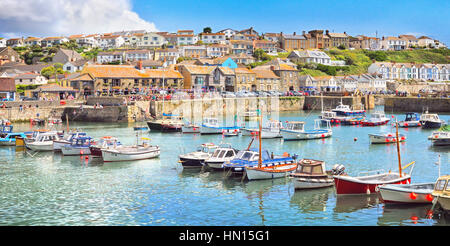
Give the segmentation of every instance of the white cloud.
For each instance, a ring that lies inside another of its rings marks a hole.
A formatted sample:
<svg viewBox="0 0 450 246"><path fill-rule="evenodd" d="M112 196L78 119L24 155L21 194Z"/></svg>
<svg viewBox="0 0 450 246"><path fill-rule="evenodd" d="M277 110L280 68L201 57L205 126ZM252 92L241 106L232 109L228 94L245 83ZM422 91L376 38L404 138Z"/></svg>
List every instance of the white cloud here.
<svg viewBox="0 0 450 246"><path fill-rule="evenodd" d="M16 34L40 36L60 35L83 34L101 33L128 30L138 30L157 31L154 24L143 19L135 12L133 12L130 0L19 0L0 0L0 34L7 35Z"/></svg>

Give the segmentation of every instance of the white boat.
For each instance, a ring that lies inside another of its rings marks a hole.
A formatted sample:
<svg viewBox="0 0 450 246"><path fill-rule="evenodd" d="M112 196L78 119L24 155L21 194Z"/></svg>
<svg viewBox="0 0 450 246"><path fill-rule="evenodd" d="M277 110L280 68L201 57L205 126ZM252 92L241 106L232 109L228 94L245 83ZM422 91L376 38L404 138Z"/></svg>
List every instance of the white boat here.
<svg viewBox="0 0 450 246"><path fill-rule="evenodd" d="M290 163L289 163L277 165L261 167L245 167L246 175L249 181L250 180L256 180L271 179L287 177L289 174L296 170L297 166L298 165L294 162Z"/></svg>
<svg viewBox="0 0 450 246"><path fill-rule="evenodd" d="M204 118L200 129L200 133L203 134L222 134L222 132L223 128L220 126L217 118Z"/></svg>
<svg viewBox="0 0 450 246"><path fill-rule="evenodd" d="M182 127L182 133L200 133L201 126L199 126L195 124L184 124Z"/></svg>
<svg viewBox="0 0 450 246"><path fill-rule="evenodd" d="M397 138L395 133L381 133L379 134L369 134L368 133L371 144L381 144L396 143L397 139L396 141ZM406 136L403 134L399 134L399 142L403 142L406 141Z"/></svg>
<svg viewBox="0 0 450 246"><path fill-rule="evenodd" d="M213 143L204 143L198 147L196 151L191 152L184 154L179 155L179 162L182 164L183 168L200 168L204 165L204 161L210 157L218 146Z"/></svg>
<svg viewBox="0 0 450 246"><path fill-rule="evenodd" d="M445 125L445 121L440 119L438 115L436 114L432 114L427 111L421 115L419 120L421 125L422 125L422 128L439 128L444 125Z"/></svg>
<svg viewBox="0 0 450 246"><path fill-rule="evenodd" d="M320 139L327 138L332 136L332 132L330 123L328 120L326 129L320 129L321 120L316 118L315 122L315 126L313 130L305 130L304 128L305 122L297 121L291 121L286 122L286 127L280 130L282 136L284 140L299 140Z"/></svg>
<svg viewBox="0 0 450 246"><path fill-rule="evenodd" d="M281 121L272 120L268 122L266 127L262 128L261 135L261 139L282 138L280 130L284 127L283 126ZM244 136L255 136L259 134L259 129L255 129L244 128L242 129L241 129L243 137Z"/></svg>
<svg viewBox="0 0 450 246"><path fill-rule="evenodd" d="M218 148L216 148L211 156L204 161L204 164L209 167L213 169L223 169L223 164L226 162L230 161L236 157L238 152L239 151L233 148L232 148L230 144L220 144Z"/></svg>
<svg viewBox="0 0 450 246"><path fill-rule="evenodd" d="M160 147L156 145L150 145L144 141L142 144L139 144L128 146L121 145L114 148L107 148L101 149L102 153L102 157L104 162L127 161L147 159L158 157L160 154ZM145 140L149 140L144 138L143 138Z"/></svg>
<svg viewBox="0 0 450 246"><path fill-rule="evenodd" d="M431 194L433 191L434 183L421 183L417 184L389 184L381 185L377 187L377 191L380 195L383 202L387 203L416 204L427 203L431 204L433 200L433 196Z"/></svg>
<svg viewBox="0 0 450 246"><path fill-rule="evenodd" d="M298 163L296 170L289 175L293 180L294 188L297 190L305 189L322 188L334 186L334 182L331 171L326 171L325 163L324 161L309 159L302 159ZM336 165L334 169L338 169L339 168L342 172L344 168L341 164L340 166ZM336 174L338 173L334 172Z"/></svg>
<svg viewBox="0 0 450 246"><path fill-rule="evenodd" d="M76 137L71 140L70 144L68 144L64 145L61 149L63 155L89 155L91 154L90 147L92 145L93 141L91 137L81 136L80 137Z"/></svg>
<svg viewBox="0 0 450 246"><path fill-rule="evenodd" d="M239 131L240 133L239 129L225 129L227 130L223 130L222 133L222 134L224 137L228 137L239 136Z"/></svg>
<svg viewBox="0 0 450 246"><path fill-rule="evenodd" d="M59 140L59 137L57 132L56 131L53 131L49 132L39 133L34 141L26 141L25 143L26 147L32 150L37 151L53 151L53 141L55 140Z"/></svg>
<svg viewBox="0 0 450 246"><path fill-rule="evenodd" d="M437 146L450 146L450 125L446 125L448 126L441 127L438 131L434 131L428 138L432 143L432 145Z"/></svg>
<svg viewBox="0 0 450 246"><path fill-rule="evenodd" d="M103 136L105 137L101 137L96 144L92 144L90 147L90 155L97 157L102 157L102 149L111 148L115 148L122 145L118 139L114 137L110 136Z"/></svg>
<svg viewBox="0 0 450 246"><path fill-rule="evenodd" d="M390 120L390 119L386 117L386 115L382 112L375 112L371 114L370 118L362 121L361 124L364 126L378 126L387 124Z"/></svg>
<svg viewBox="0 0 450 246"><path fill-rule="evenodd" d="M82 132L76 132L72 133L69 133L65 138L61 138L58 140L53 141L53 150L56 151L61 151L61 150L63 146L71 143L72 139L78 137L82 136L86 136L86 133Z"/></svg>

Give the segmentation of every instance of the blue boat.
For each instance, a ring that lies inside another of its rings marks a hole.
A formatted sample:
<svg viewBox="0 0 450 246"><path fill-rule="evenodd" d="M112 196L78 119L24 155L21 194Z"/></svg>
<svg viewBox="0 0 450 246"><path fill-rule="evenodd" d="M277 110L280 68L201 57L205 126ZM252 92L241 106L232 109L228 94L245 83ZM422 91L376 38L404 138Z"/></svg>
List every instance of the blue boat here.
<svg viewBox="0 0 450 246"><path fill-rule="evenodd" d="M417 127L421 126L420 120L420 116L418 113L412 112L407 112L405 116L405 120L404 121L400 121L398 122L398 126L403 128L412 127Z"/></svg>
<svg viewBox="0 0 450 246"><path fill-rule="evenodd" d="M9 133L1 133L0 136L0 146L15 146L16 142L16 138L21 138L25 139L27 136L22 132L11 132Z"/></svg>
<svg viewBox="0 0 450 246"><path fill-rule="evenodd" d="M259 149L255 148L251 148L253 149L243 150L239 151L236 158L224 164L223 165L224 170L232 174L238 175L242 175L247 167L258 167L259 153ZM261 167L274 166L284 164L294 163L297 156L296 155L292 156L285 155L281 156L271 156L267 150L264 149L261 151L262 155L262 162Z"/></svg>
<svg viewBox="0 0 450 246"><path fill-rule="evenodd" d="M13 130L13 126L11 125L0 125L1 129L0 127L0 132L1 134L6 133L11 133Z"/></svg>
<svg viewBox="0 0 450 246"><path fill-rule="evenodd" d="M90 137L85 136L81 136L79 137L73 138L70 144L68 144L64 145L61 149L63 155L90 155L90 147L93 143L93 139Z"/></svg>
<svg viewBox="0 0 450 246"><path fill-rule="evenodd" d="M363 109L356 110L352 108L351 109L349 105L345 105L341 102L336 108L332 110L332 112L336 112L337 116L364 116L365 114L365 110Z"/></svg>

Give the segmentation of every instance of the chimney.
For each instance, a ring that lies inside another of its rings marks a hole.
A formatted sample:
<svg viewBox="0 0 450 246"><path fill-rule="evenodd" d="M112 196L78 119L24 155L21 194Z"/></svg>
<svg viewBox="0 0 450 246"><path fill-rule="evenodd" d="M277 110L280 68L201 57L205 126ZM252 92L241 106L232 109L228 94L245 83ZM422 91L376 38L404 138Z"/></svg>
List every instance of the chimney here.
<svg viewBox="0 0 450 246"><path fill-rule="evenodd" d="M345 34L346 34L345 30L344 33Z"/></svg>
<svg viewBox="0 0 450 246"><path fill-rule="evenodd" d="M304 31L302 31L302 34L305 35L307 33Z"/></svg>
<svg viewBox="0 0 450 246"><path fill-rule="evenodd" d="M330 34L329 33L329 30L326 30L326 35Z"/></svg>
<svg viewBox="0 0 450 246"><path fill-rule="evenodd" d="M296 32L293 32L294 37L296 34Z"/></svg>

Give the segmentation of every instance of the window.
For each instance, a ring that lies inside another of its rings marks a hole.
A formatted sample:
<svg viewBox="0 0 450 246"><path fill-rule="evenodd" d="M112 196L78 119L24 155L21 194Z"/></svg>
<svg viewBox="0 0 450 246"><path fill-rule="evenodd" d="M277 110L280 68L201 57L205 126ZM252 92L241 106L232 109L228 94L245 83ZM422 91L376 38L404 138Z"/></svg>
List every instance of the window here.
<svg viewBox="0 0 450 246"><path fill-rule="evenodd" d="M435 185L435 190L442 191L444 189L446 182L446 180L438 180Z"/></svg>

